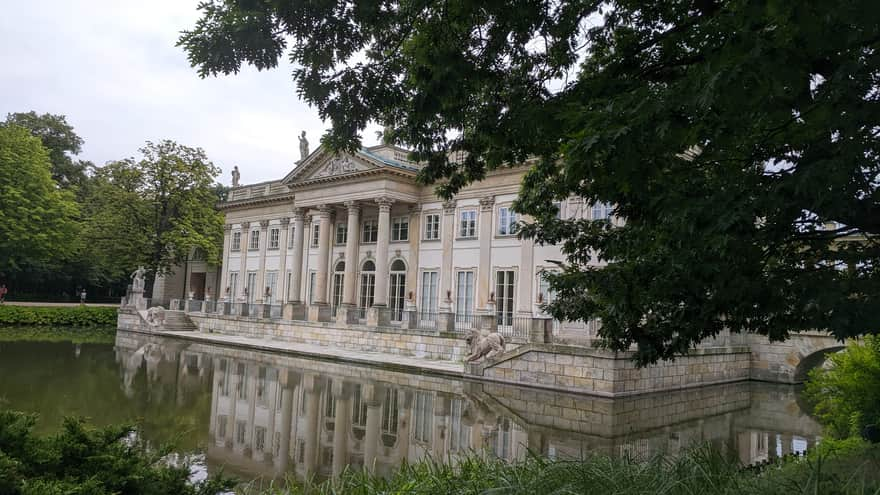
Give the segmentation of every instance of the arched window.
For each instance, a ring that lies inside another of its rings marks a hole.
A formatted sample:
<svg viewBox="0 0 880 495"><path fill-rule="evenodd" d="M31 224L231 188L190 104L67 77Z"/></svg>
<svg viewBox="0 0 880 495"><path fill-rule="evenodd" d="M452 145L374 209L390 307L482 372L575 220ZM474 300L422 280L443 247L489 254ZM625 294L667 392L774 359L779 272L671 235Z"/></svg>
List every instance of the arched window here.
<svg viewBox="0 0 880 495"><path fill-rule="evenodd" d="M406 266L403 260L397 259L391 264L390 271L390 281L389 285L390 291L389 303L391 311L391 321L401 321L403 315L405 296L405 292Z"/></svg>
<svg viewBox="0 0 880 495"><path fill-rule="evenodd" d="M360 281L360 295L358 303L358 307L362 309L362 317L365 317L365 310L373 305L375 288L375 264L372 260L367 260L362 265Z"/></svg>
<svg viewBox="0 0 880 495"><path fill-rule="evenodd" d="M344 284L345 261L338 261L334 267L332 293L332 301L331 299L332 312L335 316L336 308L341 304L343 292Z"/></svg>

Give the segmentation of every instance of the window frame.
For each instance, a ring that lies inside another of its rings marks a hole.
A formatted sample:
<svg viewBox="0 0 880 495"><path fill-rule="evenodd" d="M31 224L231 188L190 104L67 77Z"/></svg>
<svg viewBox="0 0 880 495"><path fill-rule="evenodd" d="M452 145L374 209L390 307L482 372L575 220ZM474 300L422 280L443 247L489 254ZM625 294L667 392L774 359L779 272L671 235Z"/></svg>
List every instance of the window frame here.
<svg viewBox="0 0 880 495"><path fill-rule="evenodd" d="M516 227L518 220L518 214L513 211L510 205L498 206L497 212L496 231L496 236L501 237L511 237L516 235L518 230ZM506 219L506 223L502 222Z"/></svg>
<svg viewBox="0 0 880 495"><path fill-rule="evenodd" d="M459 239L476 239L478 236L478 230L477 221L478 213L476 208L464 208L459 210L458 218L459 222L457 234ZM464 217L466 214L473 217L466 221ZM466 226L470 227L466 232L465 230Z"/></svg>
<svg viewBox="0 0 880 495"><path fill-rule="evenodd" d="M253 229L249 231L248 244L248 251L258 251L260 247L260 229Z"/></svg>
<svg viewBox="0 0 880 495"><path fill-rule="evenodd" d="M276 250L280 249L280 228L276 227L269 228L268 250Z"/></svg>
<svg viewBox="0 0 880 495"><path fill-rule="evenodd" d="M425 227L422 234L422 240L427 241L436 241L441 239L441 215L437 212L432 212L430 213L426 213L423 217L423 222ZM428 219L432 217L436 218L436 222L429 223ZM433 226L433 236L428 236L432 231L429 230L429 226Z"/></svg>
<svg viewBox="0 0 880 495"><path fill-rule="evenodd" d="M375 219L364 219L361 224L361 244L376 244L378 240L378 221ZM368 232L373 236L367 236ZM372 228L368 231L368 226Z"/></svg>
<svg viewBox="0 0 880 495"><path fill-rule="evenodd" d="M348 232L347 229L348 227L346 222L337 222L334 234L334 241L335 245L347 245L347 236ZM341 241L340 238L340 233L341 235Z"/></svg>
<svg viewBox="0 0 880 495"><path fill-rule="evenodd" d="M232 233L231 243L230 246L230 250L234 252L241 252L241 229Z"/></svg>
<svg viewBox="0 0 880 495"><path fill-rule="evenodd" d="M391 242L409 242L409 216L399 216L391 218Z"/></svg>
<svg viewBox="0 0 880 495"><path fill-rule="evenodd" d="M310 248L318 248L320 245L320 223L315 222L312 223L311 236L309 244Z"/></svg>

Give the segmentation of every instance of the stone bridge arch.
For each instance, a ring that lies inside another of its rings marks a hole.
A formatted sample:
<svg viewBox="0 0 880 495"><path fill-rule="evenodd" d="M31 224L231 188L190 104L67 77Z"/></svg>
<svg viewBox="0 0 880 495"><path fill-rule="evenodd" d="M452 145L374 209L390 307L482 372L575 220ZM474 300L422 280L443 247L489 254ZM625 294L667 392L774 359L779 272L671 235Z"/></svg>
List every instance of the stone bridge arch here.
<svg viewBox="0 0 880 495"><path fill-rule="evenodd" d="M765 336L750 335L749 342L752 354L751 379L766 381L788 383L802 383L806 380L809 370L821 365L828 354L839 351L845 347L844 343L823 332L811 332L792 335L789 339L783 342L769 342Z"/></svg>

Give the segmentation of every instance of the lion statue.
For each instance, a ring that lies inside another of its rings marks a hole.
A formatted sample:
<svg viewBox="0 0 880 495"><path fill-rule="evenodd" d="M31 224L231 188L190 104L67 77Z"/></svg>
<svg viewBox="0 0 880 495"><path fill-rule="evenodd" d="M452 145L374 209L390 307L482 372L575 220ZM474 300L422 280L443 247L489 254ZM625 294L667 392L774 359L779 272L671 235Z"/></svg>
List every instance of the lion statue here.
<svg viewBox="0 0 880 495"><path fill-rule="evenodd" d="M158 326L164 324L165 318L165 309L161 306L156 307L152 307L147 310L146 319L147 323L152 326Z"/></svg>
<svg viewBox="0 0 880 495"><path fill-rule="evenodd" d="M472 330L466 338L466 342L470 350L470 354L465 360L465 362L473 362L485 358L491 358L505 351L505 341L503 336L497 332L493 332L483 336L479 330Z"/></svg>

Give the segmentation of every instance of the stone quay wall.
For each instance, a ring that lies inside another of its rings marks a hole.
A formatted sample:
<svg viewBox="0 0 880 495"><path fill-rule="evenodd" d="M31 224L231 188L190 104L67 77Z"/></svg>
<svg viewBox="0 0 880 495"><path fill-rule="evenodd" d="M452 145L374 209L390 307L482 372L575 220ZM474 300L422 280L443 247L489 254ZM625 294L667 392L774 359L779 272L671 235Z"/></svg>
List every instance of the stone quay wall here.
<svg viewBox="0 0 880 495"><path fill-rule="evenodd" d="M499 382L532 386L549 389L616 397L748 380L750 375L751 352L747 346L734 346L694 349L688 355L639 369L633 361L631 352L615 352L581 347L546 344L526 344L496 360L471 365L469 371L472 375Z"/></svg>
<svg viewBox="0 0 880 495"><path fill-rule="evenodd" d="M263 319L222 316L213 314L204 316L190 312L188 316L200 332L242 336L334 347L352 350L418 357L432 360L463 361L468 351L463 335L459 334L411 329L404 330L392 327L372 327L364 325L351 325L341 326L334 322L312 322L289 320L267 320Z"/></svg>

